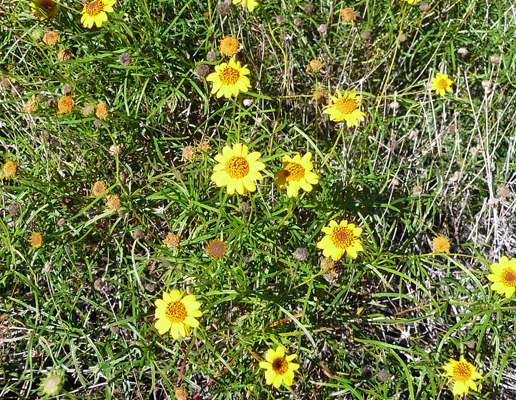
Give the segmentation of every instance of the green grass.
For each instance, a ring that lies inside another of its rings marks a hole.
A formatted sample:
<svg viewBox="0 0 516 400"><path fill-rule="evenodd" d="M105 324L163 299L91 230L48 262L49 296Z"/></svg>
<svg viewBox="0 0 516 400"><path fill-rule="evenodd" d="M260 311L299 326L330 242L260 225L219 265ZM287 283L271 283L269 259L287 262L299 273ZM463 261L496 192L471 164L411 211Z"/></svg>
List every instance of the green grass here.
<svg viewBox="0 0 516 400"><path fill-rule="evenodd" d="M0 141L2 161L13 160L19 167L15 178L1 180L2 212L0 227L0 335L1 351L0 398L36 398L40 381L51 368L66 370L66 393L81 399L173 399L176 386L187 387L191 399L453 399L441 366L463 354L484 377L469 398L508 399L516 397L515 319L513 301L490 290L489 266L505 255L513 259L516 240L514 227L515 144L516 8L512 1L434 1L426 12L401 0L360 2L314 2L314 13L305 14L304 3L263 1L250 15L239 5L232 5L228 16L219 14L216 2L131 0L117 3L101 28L85 29L80 23L81 2L63 1L57 19L36 20L27 1L4 1L0 6L0 78L7 78L16 89L0 87ZM217 153L238 141L261 153L266 169L255 193L230 195L210 181ZM208 82L195 74L197 64L208 64L212 73L222 59L217 46L224 35L233 35L244 45L236 57L250 69L251 90L235 99L216 99ZM176 340L155 331L154 301L173 288L196 294L204 314L190 338ZM364 250L355 260L344 256L335 266L335 275L320 266L324 257L316 245L331 220L347 220L363 227ZM281 169L283 156L309 152L320 181L313 191L291 200L273 184L274 172ZM268 349L282 344L300 363L292 388L267 386L259 365ZM338 88L362 94L366 119L352 129L331 121L321 111ZM447 73L454 82L453 91L442 98L425 86L437 72ZM47 101L62 97L64 84L71 85L75 106L71 113L58 115ZM110 115L95 126L95 114L84 116L82 108L104 102L109 106ZM214 239L224 240L228 250L223 259L211 259L204 247ZM432 239L441 234L452 242L450 255L433 255ZM42 42L37 30L57 29L62 39L53 48ZM355 23L340 23L340 10L352 6L360 16ZM211 148L185 160L183 148L209 142ZM179 249L170 249L162 243L169 232L182 236ZM106 210L107 195L118 195L123 205L119 211ZM90 192L97 179L106 182L108 191L97 198ZM317 75L305 70L311 59L321 59L324 68ZM44 236L43 246L33 249L28 241L33 231ZM34 97L40 108L29 115L22 107ZM322 102L313 101L312 91L321 85L326 95ZM308 250L308 257L299 262L293 254L298 247ZM57 52L70 49L72 60L58 62ZM133 56L127 67L118 60L124 52ZM205 61L210 50L217 51L217 62ZM18 203L21 215L13 216L8 207ZM390 374L386 381L377 378L382 369ZM481 83L487 79L493 86L486 92ZM285 25L278 24L277 15L286 16ZM501 55L501 63L492 63L492 55ZM143 237L135 239L135 230L143 229ZM499 195L504 186L510 195Z"/></svg>

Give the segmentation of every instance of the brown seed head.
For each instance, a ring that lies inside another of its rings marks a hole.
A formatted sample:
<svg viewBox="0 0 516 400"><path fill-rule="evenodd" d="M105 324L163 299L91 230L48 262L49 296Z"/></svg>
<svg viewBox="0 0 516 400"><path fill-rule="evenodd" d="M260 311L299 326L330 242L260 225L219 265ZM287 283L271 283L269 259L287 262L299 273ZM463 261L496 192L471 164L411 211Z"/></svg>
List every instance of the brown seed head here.
<svg viewBox="0 0 516 400"><path fill-rule="evenodd" d="M142 228L137 228L134 232L133 234L135 239L137 239L139 240L144 238L145 236L145 234Z"/></svg>
<svg viewBox="0 0 516 400"><path fill-rule="evenodd" d="M85 106L84 106L82 110L83 115L86 116L90 115L93 111L94 110L94 106L93 104L89 104Z"/></svg>
<svg viewBox="0 0 516 400"><path fill-rule="evenodd" d="M59 43L60 39L60 35L57 31L53 30L46 32L44 36L43 37L43 42L50 46L54 46L55 44Z"/></svg>
<svg viewBox="0 0 516 400"><path fill-rule="evenodd" d="M420 7L419 7L422 12L424 12L424 13L429 11L430 7L429 3L425 2L421 4Z"/></svg>
<svg viewBox="0 0 516 400"><path fill-rule="evenodd" d="M99 103L96 107L96 115L99 119L103 119L107 118L109 110L106 104L102 102L103 103Z"/></svg>
<svg viewBox="0 0 516 400"><path fill-rule="evenodd" d="M58 102L58 114L65 114L70 112L74 106L74 101L71 97L64 95L66 96L61 97Z"/></svg>
<svg viewBox="0 0 516 400"><path fill-rule="evenodd" d="M220 240L216 239L207 245L206 249L209 255L214 258L222 258L224 255L226 251L226 247L224 243Z"/></svg>
<svg viewBox="0 0 516 400"><path fill-rule="evenodd" d="M497 192L500 197L509 197L511 194L511 192L507 186L502 186L504 187L499 188Z"/></svg>
<svg viewBox="0 0 516 400"><path fill-rule="evenodd" d="M380 382L387 382L389 379L389 374L386 370L382 369L383 370L380 370L377 376L377 380Z"/></svg>
<svg viewBox="0 0 516 400"><path fill-rule="evenodd" d="M8 78L3 78L1 82L2 87L7 88L5 89L10 89L11 87L11 80Z"/></svg>
<svg viewBox="0 0 516 400"><path fill-rule="evenodd" d="M210 70L209 66L205 64L201 64L197 65L195 70L197 75L202 78L204 78L209 74ZM225 3L220 3L223 4L227 4Z"/></svg>
<svg viewBox="0 0 516 400"><path fill-rule="evenodd" d="M59 61L61 62L70 60L72 58L72 54L69 50L65 49L59 52L57 56Z"/></svg>
<svg viewBox="0 0 516 400"><path fill-rule="evenodd" d="M58 104L58 103L54 98L50 98L47 102L47 106L50 108L54 109L57 108Z"/></svg>
<svg viewBox="0 0 516 400"><path fill-rule="evenodd" d="M229 4L225 2L220 2L217 7L217 11L222 15L228 15L230 12L230 4Z"/></svg>
<svg viewBox="0 0 516 400"><path fill-rule="evenodd" d="M242 202L239 207L242 212L245 213L249 213L251 209L250 205L246 202Z"/></svg>
<svg viewBox="0 0 516 400"><path fill-rule="evenodd" d="M120 199L118 196L114 195L108 195L107 198L107 205L108 209L117 211L118 210L121 208L121 204Z"/></svg>
<svg viewBox="0 0 516 400"><path fill-rule="evenodd" d="M104 282L100 278L96 280L95 280L94 284L94 288L98 291L102 291L104 287Z"/></svg>
<svg viewBox="0 0 516 400"><path fill-rule="evenodd" d="M119 63L123 66L129 66L132 60L132 58L130 54L128 53L122 53L119 58Z"/></svg>
<svg viewBox="0 0 516 400"><path fill-rule="evenodd" d="M187 146L183 148L182 155L182 161L187 161L193 159L196 155L196 148L192 146Z"/></svg>
<svg viewBox="0 0 516 400"><path fill-rule="evenodd" d="M356 14L352 8L350 7L346 8L341 11L341 22L352 22L356 21Z"/></svg>
<svg viewBox="0 0 516 400"><path fill-rule="evenodd" d="M306 14L311 14L313 13L315 9L313 5L311 4L307 4L304 6L304 10Z"/></svg>
<svg viewBox="0 0 516 400"><path fill-rule="evenodd" d="M371 37L371 32L370 30L366 30L362 32L361 37L365 40L369 40Z"/></svg>
<svg viewBox="0 0 516 400"><path fill-rule="evenodd" d="M99 196L104 193L107 189L107 185L102 181L98 181L93 185L92 192L93 196Z"/></svg>
<svg viewBox="0 0 516 400"><path fill-rule="evenodd" d="M178 387L176 388L175 389L175 396L176 400L188 400L188 396L189 394L187 389L183 387ZM223 4L227 4L225 3L220 3Z"/></svg>
<svg viewBox="0 0 516 400"><path fill-rule="evenodd" d="M278 25L283 26L286 22L286 17L282 15L278 15L280 16L277 16L276 21Z"/></svg>
<svg viewBox="0 0 516 400"><path fill-rule="evenodd" d="M166 237L163 242L167 245L167 247L176 249L179 248L179 247L181 240L180 236L176 235L172 233L169 233Z"/></svg>
<svg viewBox="0 0 516 400"><path fill-rule="evenodd" d="M457 52L460 56L464 57L470 52L464 47L460 47L462 48L459 48Z"/></svg>
<svg viewBox="0 0 516 400"><path fill-rule="evenodd" d="M491 88L492 84L490 80L483 80L481 84L483 88L487 90Z"/></svg>
<svg viewBox="0 0 516 400"><path fill-rule="evenodd" d="M207 54L207 59L209 62L213 62L217 61L217 55L215 51L209 51Z"/></svg>
<svg viewBox="0 0 516 400"><path fill-rule="evenodd" d="M322 62L319 60L313 59L315 60L310 61L310 62L307 67L307 72L309 72L311 71L315 73L319 72L322 68Z"/></svg>
<svg viewBox="0 0 516 400"><path fill-rule="evenodd" d="M72 92L73 91L73 87L71 85L67 84L65 84L62 89L64 94L66 95Z"/></svg>
<svg viewBox="0 0 516 400"><path fill-rule="evenodd" d="M303 24L304 20L301 18L295 18L293 22L296 27L301 27Z"/></svg>
<svg viewBox="0 0 516 400"><path fill-rule="evenodd" d="M293 254L297 261L303 261L307 259L309 254L307 250L304 248L297 248L294 252Z"/></svg>
<svg viewBox="0 0 516 400"><path fill-rule="evenodd" d="M325 34L326 33L328 28L327 24L321 24L317 29L318 32L322 34Z"/></svg>
<svg viewBox="0 0 516 400"><path fill-rule="evenodd" d="M13 203L9 206L8 210L11 215L15 216L15 217L20 215L20 207L18 203Z"/></svg>

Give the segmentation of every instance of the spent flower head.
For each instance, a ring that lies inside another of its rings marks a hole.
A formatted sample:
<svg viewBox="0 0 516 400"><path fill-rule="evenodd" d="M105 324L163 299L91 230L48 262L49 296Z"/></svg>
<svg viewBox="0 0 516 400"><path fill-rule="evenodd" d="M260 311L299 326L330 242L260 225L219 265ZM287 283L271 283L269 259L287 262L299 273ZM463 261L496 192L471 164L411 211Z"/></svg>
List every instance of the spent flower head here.
<svg viewBox="0 0 516 400"><path fill-rule="evenodd" d="M5 178L14 178L16 174L18 167L18 166L14 161L8 160L4 165L2 171L2 179Z"/></svg>
<svg viewBox="0 0 516 400"><path fill-rule="evenodd" d="M36 232L32 232L30 237L29 240L30 243L33 248L38 248L41 246L43 242L43 238L40 234Z"/></svg>
<svg viewBox="0 0 516 400"><path fill-rule="evenodd" d="M36 17L39 17L41 21L48 17L52 18L58 16L58 4L52 0L33 0L30 4Z"/></svg>
<svg viewBox="0 0 516 400"><path fill-rule="evenodd" d="M449 253L450 251L450 246L451 248L450 242L448 238L441 236L439 236L433 239L433 249L434 253Z"/></svg>
<svg viewBox="0 0 516 400"><path fill-rule="evenodd" d="M238 53L240 45L239 41L235 38L236 37L226 35L224 38L219 40L220 44L219 47L220 53L227 56L231 56L237 53Z"/></svg>

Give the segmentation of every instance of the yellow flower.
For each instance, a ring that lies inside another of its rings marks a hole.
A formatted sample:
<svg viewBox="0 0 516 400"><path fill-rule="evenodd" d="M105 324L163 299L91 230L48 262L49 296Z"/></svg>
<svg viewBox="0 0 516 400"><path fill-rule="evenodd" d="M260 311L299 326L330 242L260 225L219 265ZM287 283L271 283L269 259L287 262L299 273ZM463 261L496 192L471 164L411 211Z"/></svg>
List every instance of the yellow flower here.
<svg viewBox="0 0 516 400"><path fill-rule="evenodd" d="M33 13L43 21L47 16L52 17L57 16L58 12L58 5L52 0L34 0L30 4L33 10Z"/></svg>
<svg viewBox="0 0 516 400"><path fill-rule="evenodd" d="M226 35L223 40L219 40L220 44L219 48L220 52L224 55L231 56L237 53L238 53L240 44L237 39L231 36Z"/></svg>
<svg viewBox="0 0 516 400"><path fill-rule="evenodd" d="M190 335L190 327L197 328L199 323L195 318L201 317L204 314L199 310L200 304L194 295L187 295L184 297L185 292L181 293L177 290L173 290L169 293L163 292L163 299L157 299L155 302L156 307L155 316L158 320L156 321L155 326L161 336L170 330L172 336L176 341L180 335L185 338Z"/></svg>
<svg viewBox="0 0 516 400"><path fill-rule="evenodd" d="M347 220L342 221L339 225L336 221L332 220L329 227L325 227L321 230L327 234L322 240L317 243L318 248L323 249L323 253L325 257L331 257L334 261L338 261L346 252L353 258L357 258L357 252L363 251L362 241L358 238L362 232L362 228L355 227L355 224L348 224Z"/></svg>
<svg viewBox="0 0 516 400"><path fill-rule="evenodd" d="M104 103L99 103L96 107L96 115L99 119L103 119L107 118L109 110L106 104Z"/></svg>
<svg viewBox="0 0 516 400"><path fill-rule="evenodd" d="M477 392L477 386L474 380L480 379L484 378L476 371L476 367L464 359L464 356L461 356L459 361L457 361L450 359L448 364L443 367L447 373L443 377L450 377L448 384L453 380L456 382L453 388L453 394L456 395L468 394L469 388Z"/></svg>
<svg viewBox="0 0 516 400"><path fill-rule="evenodd" d="M61 97L58 102L58 110L57 114L65 114L71 112L74 106L74 100L69 96L64 95L66 96Z"/></svg>
<svg viewBox="0 0 516 400"><path fill-rule="evenodd" d="M2 179L5 178L11 178L15 177L18 166L14 161L8 160L5 164L3 168L3 172Z"/></svg>
<svg viewBox="0 0 516 400"><path fill-rule="evenodd" d="M337 89L338 97L330 96L334 103L328 105L323 108L323 114L330 114L330 120L338 122L345 120L349 128L353 125L358 126L358 121L363 120L366 114L357 108L361 105L360 101L362 96L355 100L356 93L351 93L345 92L343 97L338 89Z"/></svg>
<svg viewBox="0 0 516 400"><path fill-rule="evenodd" d="M269 349L266 354L266 361L259 364L260 368L266 369L265 375L267 386L272 384L275 388L279 388L283 380L287 386L291 386L293 382L295 370L299 369L300 365L292 362L298 355L294 354L285 357L285 348L279 345L276 350Z"/></svg>
<svg viewBox="0 0 516 400"><path fill-rule="evenodd" d="M432 78L432 89L436 91L436 93L441 95L441 97L445 97L446 91L452 92L451 86L453 83L453 81L449 79L447 74L436 73L436 77Z"/></svg>
<svg viewBox="0 0 516 400"><path fill-rule="evenodd" d="M205 80L213 82L213 87L211 93L213 94L217 93L217 99L224 95L227 99L232 95L237 96L240 91L245 92L251 87L249 78L244 75L250 74L250 70L244 67L242 67L240 62L230 58L229 63L222 63L214 67L216 71L207 76Z"/></svg>
<svg viewBox="0 0 516 400"><path fill-rule="evenodd" d="M82 15L81 22L85 28L92 28L95 23L97 27L101 26L103 22L107 21L107 16L106 12L114 12L113 6L116 2L116 0L90 0L85 4L83 9L81 12Z"/></svg>
<svg viewBox="0 0 516 400"><path fill-rule="evenodd" d="M344 9L341 12L341 18L342 22L352 22L356 21L356 14L352 8L349 7Z"/></svg>
<svg viewBox="0 0 516 400"><path fill-rule="evenodd" d="M41 246L43 242L43 238L42 237L39 233L34 232L33 231L29 240L33 248L37 248Z"/></svg>
<svg viewBox="0 0 516 400"><path fill-rule="evenodd" d="M228 194L232 195L236 191L242 195L246 194L247 190L253 192L257 189L254 180L263 180L262 174L258 171L264 170L265 166L262 162L257 161L261 155L258 151L248 154L248 147L237 142L232 149L228 146L224 147L222 153L215 156L215 160L219 163L214 168L214 172L210 178L218 187L227 186Z"/></svg>
<svg viewBox="0 0 516 400"><path fill-rule="evenodd" d="M450 242L448 238L441 236L439 236L433 239L433 251L436 252L445 253L449 253L450 251Z"/></svg>
<svg viewBox="0 0 516 400"><path fill-rule="evenodd" d="M494 282L491 288L494 292L495 291L500 294L505 294L506 298L510 297L515 293L516 283L516 259L509 260L506 256L502 256L500 262L501 263L495 263L491 265L491 269L493 273L488 275L488 279L492 282Z"/></svg>
<svg viewBox="0 0 516 400"><path fill-rule="evenodd" d="M246 6L247 6L249 12L252 12L258 3L256 0L233 0L233 4L236 4L241 3L243 7Z"/></svg>
<svg viewBox="0 0 516 400"><path fill-rule="evenodd" d="M275 182L278 186L278 191L282 189L283 186L287 185L287 197L297 197L299 189L300 188L310 193L313 184L318 184L319 180L318 176L312 172L313 166L312 162L310 160L312 155L309 151L302 159L298 153L293 159L286 154L283 158L284 169L275 173Z"/></svg>
<svg viewBox="0 0 516 400"><path fill-rule="evenodd" d="M416 3L420 1L421 0L404 0L406 1L410 4Z"/></svg>
<svg viewBox="0 0 516 400"><path fill-rule="evenodd" d="M214 258L222 258L224 255L226 251L226 247L223 241L219 240L220 239L215 239L207 245L206 249L209 255Z"/></svg>

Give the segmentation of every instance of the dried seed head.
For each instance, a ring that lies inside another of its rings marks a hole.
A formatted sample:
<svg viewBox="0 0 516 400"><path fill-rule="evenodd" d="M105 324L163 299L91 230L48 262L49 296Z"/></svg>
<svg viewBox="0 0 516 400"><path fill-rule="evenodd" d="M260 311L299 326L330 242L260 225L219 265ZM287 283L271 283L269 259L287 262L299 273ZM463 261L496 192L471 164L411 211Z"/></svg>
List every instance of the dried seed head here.
<svg viewBox="0 0 516 400"><path fill-rule="evenodd" d="M43 272L46 274L50 273L52 271L52 267L53 267L51 263L52 262L46 261L44 267Z"/></svg>
<svg viewBox="0 0 516 400"><path fill-rule="evenodd" d="M365 40L369 40L371 37L371 32L370 30L366 30L362 32L361 37Z"/></svg>
<svg viewBox="0 0 516 400"><path fill-rule="evenodd" d="M188 400L188 396L189 394L187 389L183 387L178 387L176 388L175 389L175 398L178 400ZM225 3L220 3L223 4L227 4Z"/></svg>
<svg viewBox="0 0 516 400"><path fill-rule="evenodd" d="M304 22L302 18L295 18L293 22L296 27L301 27L303 23Z"/></svg>
<svg viewBox="0 0 516 400"><path fill-rule="evenodd" d="M304 6L304 10L306 14L311 14L313 13L315 8L314 7L312 4L307 4Z"/></svg>
<svg viewBox="0 0 516 400"><path fill-rule="evenodd" d="M105 103L101 102L96 107L96 115L99 119L103 119L107 118L109 111L108 107Z"/></svg>
<svg viewBox="0 0 516 400"><path fill-rule="evenodd" d="M98 181L93 185L92 192L93 196L99 196L104 193L107 189L107 185L102 181Z"/></svg>
<svg viewBox="0 0 516 400"><path fill-rule="evenodd" d="M318 32L322 34L325 34L326 33L328 28L327 24L321 24L317 29Z"/></svg>
<svg viewBox="0 0 516 400"><path fill-rule="evenodd" d="M74 101L71 97L64 95L66 96L61 97L58 102L58 114L65 114L71 112L71 111L74 106Z"/></svg>
<svg viewBox="0 0 516 400"><path fill-rule="evenodd" d="M286 17L282 15L278 15L280 16L277 16L276 21L278 25L283 26L286 22Z"/></svg>
<svg viewBox="0 0 516 400"><path fill-rule="evenodd" d="M67 84L65 84L62 89L64 94L66 95L72 92L73 91L73 87L71 85Z"/></svg>
<svg viewBox="0 0 516 400"><path fill-rule="evenodd" d="M82 112L84 116L88 116L92 113L94 109L94 105L93 104L89 104L84 107L83 106Z"/></svg>
<svg viewBox="0 0 516 400"><path fill-rule="evenodd" d="M94 124L95 127L100 129L101 127L102 129L103 125L101 121L97 119L95 119Z"/></svg>
<svg viewBox="0 0 516 400"><path fill-rule="evenodd" d="M115 195L108 195L107 198L107 206L109 210L113 210L118 211L121 207L121 202L119 197Z"/></svg>
<svg viewBox="0 0 516 400"><path fill-rule="evenodd" d="M413 193L416 195L420 195L422 192L422 187L420 186L415 186L413 189Z"/></svg>
<svg viewBox="0 0 516 400"><path fill-rule="evenodd" d="M2 173L3 171L2 179L5 178L14 178L16 174L18 167L18 165L13 161L9 160L4 164L3 168Z"/></svg>
<svg viewBox="0 0 516 400"><path fill-rule="evenodd" d="M395 187L399 186L400 184L400 183L399 179L395 178L394 177L391 181L391 185Z"/></svg>
<svg viewBox="0 0 516 400"><path fill-rule="evenodd" d="M192 146L187 146L183 148L182 155L182 161L187 161L193 159L196 155L196 148Z"/></svg>
<svg viewBox="0 0 516 400"><path fill-rule="evenodd" d="M380 370L378 374L377 379L380 382L387 382L389 379L389 374L386 370L382 369L383 370Z"/></svg>
<svg viewBox="0 0 516 400"><path fill-rule="evenodd" d="M471 147L470 152L474 157L479 151L478 147Z"/></svg>
<svg viewBox="0 0 516 400"><path fill-rule="evenodd" d="M352 8L350 7L346 8L341 11L341 22L352 22L356 21L356 14Z"/></svg>
<svg viewBox="0 0 516 400"><path fill-rule="evenodd" d="M59 43L60 39L60 35L57 31L53 30L46 32L44 36L43 37L43 42L50 46L54 46L55 44Z"/></svg>
<svg viewBox="0 0 516 400"><path fill-rule="evenodd" d="M439 236L433 239L433 252L445 253L449 253L451 245L449 239L442 236Z"/></svg>
<svg viewBox="0 0 516 400"><path fill-rule="evenodd" d="M228 15L230 12L230 4L229 4L225 2L221 2L223 3L219 3L217 7L217 11L222 15Z"/></svg>
<svg viewBox="0 0 516 400"><path fill-rule="evenodd" d="M460 47L462 48L459 48L457 52L460 56L464 57L470 52L464 47Z"/></svg>
<svg viewBox="0 0 516 400"><path fill-rule="evenodd" d="M10 89L11 87L11 80L8 78L3 78L1 82L2 87L7 88L5 89Z"/></svg>
<svg viewBox="0 0 516 400"><path fill-rule="evenodd" d="M209 66L205 64L201 64L197 65L195 70L197 75L202 78L204 78L209 74L210 70ZM227 4L225 3L220 3L223 4Z"/></svg>
<svg viewBox="0 0 516 400"><path fill-rule="evenodd" d="M199 149L205 152L207 152L211 150L211 147L210 143L206 142L200 142L198 146Z"/></svg>
<svg viewBox="0 0 516 400"><path fill-rule="evenodd" d="M500 64L501 60L501 59L500 55L492 55L490 58L491 63L494 64Z"/></svg>
<svg viewBox="0 0 516 400"><path fill-rule="evenodd" d="M57 108L58 104L58 103L54 98L50 98L47 102L47 106L50 108L54 109Z"/></svg>
<svg viewBox="0 0 516 400"><path fill-rule="evenodd" d="M398 149L398 143L396 139L394 138L388 142L388 146L392 152Z"/></svg>
<svg viewBox="0 0 516 400"><path fill-rule="evenodd" d="M209 51L207 54L207 59L209 62L213 62L217 61L217 55L215 51Z"/></svg>
<svg viewBox="0 0 516 400"><path fill-rule="evenodd" d="M429 11L430 7L429 3L425 2L421 4L419 8L420 8L421 11L425 13Z"/></svg>
<svg viewBox="0 0 516 400"><path fill-rule="evenodd" d="M13 203L9 206L8 210L11 215L15 216L15 217L20 215L20 205L17 203Z"/></svg>
<svg viewBox="0 0 516 400"><path fill-rule="evenodd" d="M14 97L22 97L22 88L18 85L12 85L11 88L11 95Z"/></svg>
<svg viewBox="0 0 516 400"><path fill-rule="evenodd" d="M492 84L490 80L483 80L481 84L482 86L485 90L489 90L491 88Z"/></svg>
<svg viewBox="0 0 516 400"><path fill-rule="evenodd" d="M130 54L128 53L122 53L119 58L119 63L123 66L129 66L132 60L132 58Z"/></svg>
<svg viewBox="0 0 516 400"><path fill-rule="evenodd" d="M37 111L38 109L37 102L33 99L29 100L28 100L23 107L23 111L30 113L33 113Z"/></svg>
<svg viewBox="0 0 516 400"><path fill-rule="evenodd" d="M294 252L293 254L297 261L303 261L307 259L309 254L307 250L304 248L297 248Z"/></svg>
<svg viewBox="0 0 516 400"><path fill-rule="evenodd" d="M395 111L399 108L399 103L396 101L394 101L389 104L389 108Z"/></svg>
<svg viewBox="0 0 516 400"><path fill-rule="evenodd" d="M59 61L61 62L70 60L72 58L72 54L69 50L65 49L59 52L57 56Z"/></svg>
<svg viewBox="0 0 516 400"><path fill-rule="evenodd" d="M502 186L504 187L499 188L497 192L499 196L503 198L505 197L509 197L511 194L511 192L507 186Z"/></svg>
<svg viewBox="0 0 516 400"><path fill-rule="evenodd" d="M309 72L311 71L315 73L319 72L322 68L322 62L319 60L313 59L315 60L310 61L306 69L308 73Z"/></svg>
<svg viewBox="0 0 516 400"><path fill-rule="evenodd" d="M245 213L249 213L251 209L250 205L246 202L242 202L239 207L242 212Z"/></svg>
<svg viewBox="0 0 516 400"><path fill-rule="evenodd" d="M65 377L64 370L60 369L56 371L53 370L45 375L40 384L38 393L45 398L50 397L55 397L60 394L63 389L64 384L66 379Z"/></svg>
<svg viewBox="0 0 516 400"><path fill-rule="evenodd" d="M399 42L401 43L406 41L407 40L407 36L403 34L402 33L399 37Z"/></svg>
<svg viewBox="0 0 516 400"><path fill-rule="evenodd" d="M104 282L100 278L96 280L95 280L94 284L94 288L98 291L102 291L104 287Z"/></svg>
<svg viewBox="0 0 516 400"><path fill-rule="evenodd" d="M166 237L163 242L167 245L167 247L176 249L179 248L181 240L180 236L176 235L172 233L169 233Z"/></svg>
<svg viewBox="0 0 516 400"><path fill-rule="evenodd" d="M133 236L134 234L134 238L139 240L144 238L145 236L145 234L143 230L144 229L138 228L134 231Z"/></svg>

